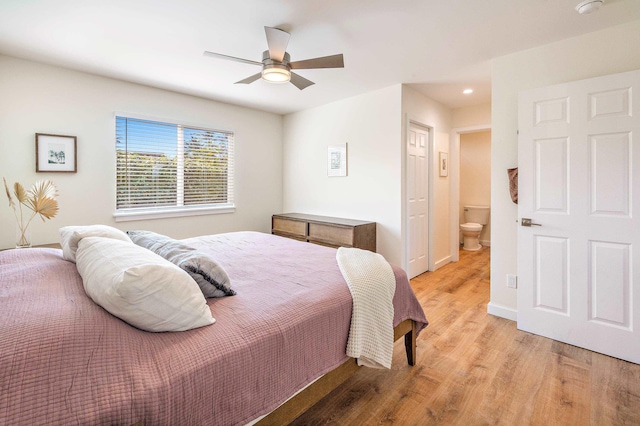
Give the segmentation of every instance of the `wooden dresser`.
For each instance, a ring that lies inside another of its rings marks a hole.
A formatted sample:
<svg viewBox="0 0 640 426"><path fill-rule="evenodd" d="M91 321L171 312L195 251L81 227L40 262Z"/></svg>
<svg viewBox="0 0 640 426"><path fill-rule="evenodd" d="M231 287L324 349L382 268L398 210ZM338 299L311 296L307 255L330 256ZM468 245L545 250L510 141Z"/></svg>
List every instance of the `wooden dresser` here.
<svg viewBox="0 0 640 426"><path fill-rule="evenodd" d="M372 222L295 213L272 215L272 234L331 247L353 247L376 252L376 223Z"/></svg>

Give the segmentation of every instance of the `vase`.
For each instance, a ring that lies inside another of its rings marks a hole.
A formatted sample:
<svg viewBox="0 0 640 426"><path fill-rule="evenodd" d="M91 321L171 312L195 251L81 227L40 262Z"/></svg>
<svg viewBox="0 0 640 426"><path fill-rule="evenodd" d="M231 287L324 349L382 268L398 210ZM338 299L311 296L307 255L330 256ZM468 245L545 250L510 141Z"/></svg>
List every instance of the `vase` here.
<svg viewBox="0 0 640 426"><path fill-rule="evenodd" d="M16 226L16 248L31 248L31 234L29 228L23 229L19 226Z"/></svg>

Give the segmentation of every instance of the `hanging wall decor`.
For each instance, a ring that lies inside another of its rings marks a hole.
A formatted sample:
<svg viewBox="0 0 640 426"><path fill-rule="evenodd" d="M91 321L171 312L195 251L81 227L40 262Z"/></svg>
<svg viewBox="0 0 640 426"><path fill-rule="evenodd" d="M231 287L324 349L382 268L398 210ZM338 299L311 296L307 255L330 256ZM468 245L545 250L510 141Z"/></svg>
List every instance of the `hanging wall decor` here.
<svg viewBox="0 0 640 426"><path fill-rule="evenodd" d="M56 135L36 133L36 172L77 172L77 138L73 136Z"/></svg>
<svg viewBox="0 0 640 426"><path fill-rule="evenodd" d="M507 170L509 181L509 189L511 198L514 203L518 205L518 167L514 168L508 169Z"/></svg>
<svg viewBox="0 0 640 426"><path fill-rule="evenodd" d="M327 156L328 176L331 177L341 177L347 176L347 144L338 145L328 146L328 158Z"/></svg>
<svg viewBox="0 0 640 426"><path fill-rule="evenodd" d="M448 160L448 153L446 152L440 152L439 155L439 176L444 177L448 176L448 167L449 169Z"/></svg>

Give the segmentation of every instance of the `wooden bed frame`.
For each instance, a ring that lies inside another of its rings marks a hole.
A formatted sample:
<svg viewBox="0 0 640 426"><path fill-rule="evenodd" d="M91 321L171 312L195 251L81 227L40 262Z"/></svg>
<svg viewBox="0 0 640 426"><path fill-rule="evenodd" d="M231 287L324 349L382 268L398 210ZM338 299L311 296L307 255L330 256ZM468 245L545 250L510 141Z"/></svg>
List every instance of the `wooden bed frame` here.
<svg viewBox="0 0 640 426"><path fill-rule="evenodd" d="M351 358L335 369L321 377L288 400L275 410L256 423L259 426L288 424L318 402L324 397L339 386L351 376L360 368L355 359ZM409 319L402 322L394 328L394 341L397 341L400 337L404 336L404 340L408 364L412 366L415 364L416 356L416 323Z"/></svg>
<svg viewBox="0 0 640 426"><path fill-rule="evenodd" d="M302 414L343 383L357 371L360 367L355 359L350 358L335 369L327 373L292 397L276 409L254 424L257 426L280 425L289 423ZM416 322L408 318L394 328L394 342L404 336L404 341L408 365L414 366L416 358ZM59 243L36 246L41 247L61 248ZM131 425L134 426L144 426L144 420Z"/></svg>
<svg viewBox="0 0 640 426"><path fill-rule="evenodd" d="M360 367L355 359L351 358L335 369L324 375L314 382L296 394L276 409L254 424L257 426L264 426L271 425L278 426L291 423L296 418L302 414L339 386L355 373ZM415 365L416 355L416 324L412 319L407 319L394 328L394 342L404 336L405 347L408 364L412 366ZM133 424L132 426L144 426L144 421Z"/></svg>

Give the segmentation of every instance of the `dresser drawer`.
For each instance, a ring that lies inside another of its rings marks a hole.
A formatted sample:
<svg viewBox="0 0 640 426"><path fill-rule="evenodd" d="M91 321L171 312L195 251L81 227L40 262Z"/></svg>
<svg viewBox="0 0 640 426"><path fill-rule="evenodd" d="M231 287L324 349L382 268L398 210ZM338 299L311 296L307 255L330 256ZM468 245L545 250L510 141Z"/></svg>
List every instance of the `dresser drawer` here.
<svg viewBox="0 0 640 426"><path fill-rule="evenodd" d="M318 245L326 247L335 248L343 247L343 246L322 241L314 240L310 239L308 242L312 244Z"/></svg>
<svg viewBox="0 0 640 426"><path fill-rule="evenodd" d="M272 216L272 234L335 248L342 247L352 247L376 252L376 223L351 219L321 216L297 213L285 213Z"/></svg>
<svg viewBox="0 0 640 426"><path fill-rule="evenodd" d="M307 242L307 238L303 236L294 235L290 233L275 231L276 230L272 231L272 234L275 235L288 238L289 239L297 240L298 241Z"/></svg>
<svg viewBox="0 0 640 426"><path fill-rule="evenodd" d="M304 239L307 235L307 222L298 221L279 218L273 217L272 228L274 233L282 233L294 235L299 236Z"/></svg>
<svg viewBox="0 0 640 426"><path fill-rule="evenodd" d="M350 227L341 227L333 225L326 225L315 223L309 223L309 239L320 240L326 242L331 242L338 245L345 246L352 246L354 239L354 228Z"/></svg>

